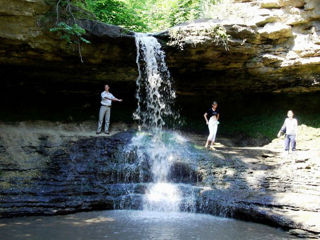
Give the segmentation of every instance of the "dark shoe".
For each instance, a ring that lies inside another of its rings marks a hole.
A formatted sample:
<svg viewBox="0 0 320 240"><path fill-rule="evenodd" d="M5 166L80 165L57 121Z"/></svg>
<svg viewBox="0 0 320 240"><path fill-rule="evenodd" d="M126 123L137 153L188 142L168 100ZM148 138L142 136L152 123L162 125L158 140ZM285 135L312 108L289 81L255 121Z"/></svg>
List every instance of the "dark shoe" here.
<svg viewBox="0 0 320 240"><path fill-rule="evenodd" d="M105 134L109 135L111 133L108 131L106 131Z"/></svg>
<svg viewBox="0 0 320 240"><path fill-rule="evenodd" d="M97 131L96 134L98 135L102 133Z"/></svg>

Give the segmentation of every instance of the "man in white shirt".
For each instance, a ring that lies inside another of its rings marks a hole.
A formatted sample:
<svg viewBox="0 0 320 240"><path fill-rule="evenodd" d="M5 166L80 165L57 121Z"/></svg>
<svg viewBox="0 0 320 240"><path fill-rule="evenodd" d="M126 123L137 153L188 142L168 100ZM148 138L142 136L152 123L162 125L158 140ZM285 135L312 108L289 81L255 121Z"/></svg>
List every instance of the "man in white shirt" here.
<svg viewBox="0 0 320 240"><path fill-rule="evenodd" d="M105 92L104 90L101 94L101 105L100 109L99 116L98 126L96 134L100 134L102 130L103 119L105 118L105 133L108 134L109 134L109 128L111 109L112 101L122 102L122 99L118 99L112 95L109 91L110 87L106 83L105 88Z"/></svg>
<svg viewBox="0 0 320 240"><path fill-rule="evenodd" d="M281 135L281 133L285 133L285 151L288 152L289 152L290 144L291 142L291 147L292 151L295 151L296 149L296 137L298 133L298 123L296 118L293 118L294 114L292 110L289 110L287 114L288 118L286 118L282 127L278 134L278 137L282 136Z"/></svg>

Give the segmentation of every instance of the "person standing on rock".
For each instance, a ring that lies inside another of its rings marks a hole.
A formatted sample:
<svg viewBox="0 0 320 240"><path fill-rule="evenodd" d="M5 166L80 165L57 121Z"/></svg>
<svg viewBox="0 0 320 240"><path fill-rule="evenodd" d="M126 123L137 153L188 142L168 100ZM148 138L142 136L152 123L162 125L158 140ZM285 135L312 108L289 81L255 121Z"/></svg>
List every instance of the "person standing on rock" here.
<svg viewBox="0 0 320 240"><path fill-rule="evenodd" d="M122 102L122 99L119 99L113 96L113 94L109 92L110 87L107 83L104 87L105 87L105 92L104 90L101 94L101 105L99 113L99 117L98 126L96 134L100 134L102 131L102 126L104 118L105 118L105 126L104 130L106 134L109 134L109 127L111 110L111 106L113 101Z"/></svg>
<svg viewBox="0 0 320 240"><path fill-rule="evenodd" d="M290 145L291 142L291 148L293 153L296 149L296 139L298 131L298 124L297 119L293 117L294 115L293 111L291 110L289 110L287 114L287 118L285 120L283 125L277 135L279 137L283 134L285 134L285 143L284 141L285 148L285 152L288 153L289 153Z"/></svg>
<svg viewBox="0 0 320 240"><path fill-rule="evenodd" d="M212 104L212 106L204 115L205 120L207 125L208 125L209 131L209 135L206 142L205 147L206 148L208 147L210 142L211 142L210 147L210 149L214 150L213 144L214 146L217 131L219 122L219 112L217 108L218 106L218 104L215 100Z"/></svg>

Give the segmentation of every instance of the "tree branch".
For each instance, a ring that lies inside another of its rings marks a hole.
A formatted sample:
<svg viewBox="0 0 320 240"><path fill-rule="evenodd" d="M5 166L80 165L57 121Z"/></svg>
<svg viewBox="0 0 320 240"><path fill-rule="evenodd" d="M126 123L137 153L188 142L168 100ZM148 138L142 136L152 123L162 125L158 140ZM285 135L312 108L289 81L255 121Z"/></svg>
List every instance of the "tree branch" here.
<svg viewBox="0 0 320 240"><path fill-rule="evenodd" d="M72 12L71 5L71 4L70 0L68 0L67 3L67 9L72 17L73 19L75 25L76 23L76 21L74 16Z"/></svg>
<svg viewBox="0 0 320 240"><path fill-rule="evenodd" d="M61 2L61 0L58 0L56 7L56 11L57 17L56 24L58 24L59 20L59 6Z"/></svg>

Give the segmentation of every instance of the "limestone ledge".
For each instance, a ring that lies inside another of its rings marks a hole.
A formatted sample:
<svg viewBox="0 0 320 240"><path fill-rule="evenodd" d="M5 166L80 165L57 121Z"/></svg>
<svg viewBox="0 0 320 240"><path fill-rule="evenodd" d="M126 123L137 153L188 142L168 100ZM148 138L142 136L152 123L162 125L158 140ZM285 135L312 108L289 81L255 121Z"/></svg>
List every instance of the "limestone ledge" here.
<svg viewBox="0 0 320 240"><path fill-rule="evenodd" d="M320 6L316 0L264 0L258 1L252 0L250 1L236 1L231 4L222 4L216 6L213 19L205 19L179 25L166 32L160 33L156 36L167 41L169 46L167 51L168 61L178 72L186 72L195 71L200 72L201 79L201 71L215 71L232 70L235 74L229 73L229 79L238 78L241 73L263 89L268 88L272 89L271 85L276 88L300 86L313 86L320 73L320 61L319 57L320 45ZM229 50L225 50L222 46L213 42L211 30L216 26L223 26L229 36ZM221 80L213 82L219 88L223 84ZM203 65L198 64L196 69L189 66L200 61ZM179 46L184 51L175 51ZM302 79L302 81L290 81L293 79ZM287 81L276 82L280 78Z"/></svg>
<svg viewBox="0 0 320 240"><path fill-rule="evenodd" d="M218 91L240 90L256 92L271 92L281 89L292 89L296 87L313 88L320 87L318 79L320 74L320 6L316 0L240 0L219 5L212 9L212 18L179 25L165 32L154 34L161 42L165 48L169 68L176 83L179 93L195 87L204 92L214 89ZM77 46L71 46L60 40L56 34L51 33L39 24L40 19L44 17L49 7L43 0L0 0L1 7L0 14L0 69L5 72L8 66L13 66L21 71L21 67L33 68L40 78L46 78L49 72L65 72L60 77L68 81L72 76L85 81L125 81L133 83L137 76L137 72L135 60L136 51L133 33L116 26L107 25L96 21L84 20L77 22L87 30L86 38L90 40L92 44L82 44L81 51L85 64L81 64L79 58L79 50ZM228 50L216 43L210 29L218 25L224 27L229 37ZM174 36L169 35L172 30L178 30L183 33L177 44L169 44ZM77 68L76 72L71 70Z"/></svg>
<svg viewBox="0 0 320 240"><path fill-rule="evenodd" d="M99 79L113 79L116 75L118 79L130 80L134 80L136 75L135 52L133 33L117 26L108 25L100 22L88 20L79 20L77 23L83 27L87 32L86 38L90 40L92 44L82 44L80 50L86 65L81 64L79 56L79 48L75 45L70 45L60 39L58 35L49 31L49 27L42 24L42 20L48 18L47 14L52 7L47 4L44 0L0 0L0 70L5 70L8 66L16 66L20 69L24 67L37 68L37 73L42 78L46 78L47 73L40 68L50 68L54 71L60 71L64 69L66 79L75 75L74 72L67 74L73 68L78 68L78 78ZM83 73L89 71L93 72L91 76ZM105 72L110 72L107 76ZM119 66L115 69L113 66Z"/></svg>

